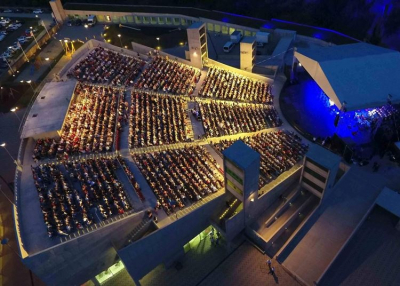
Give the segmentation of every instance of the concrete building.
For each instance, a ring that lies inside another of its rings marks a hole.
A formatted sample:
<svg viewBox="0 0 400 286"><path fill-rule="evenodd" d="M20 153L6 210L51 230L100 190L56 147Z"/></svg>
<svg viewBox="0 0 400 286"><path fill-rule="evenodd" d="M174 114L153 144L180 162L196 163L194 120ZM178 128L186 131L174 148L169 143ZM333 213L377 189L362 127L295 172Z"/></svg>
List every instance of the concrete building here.
<svg viewBox="0 0 400 286"><path fill-rule="evenodd" d="M255 64L256 48L256 38L254 37L244 37L242 41L240 43L240 69L252 72L253 68Z"/></svg>

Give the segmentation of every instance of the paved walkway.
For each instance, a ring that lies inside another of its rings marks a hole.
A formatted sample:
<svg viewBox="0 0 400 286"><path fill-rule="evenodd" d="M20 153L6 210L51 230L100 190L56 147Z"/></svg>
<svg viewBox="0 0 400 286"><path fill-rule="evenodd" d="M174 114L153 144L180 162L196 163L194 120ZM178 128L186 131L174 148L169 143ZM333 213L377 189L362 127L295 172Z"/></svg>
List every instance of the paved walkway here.
<svg viewBox="0 0 400 286"><path fill-rule="evenodd" d="M40 65L36 71L35 67L35 63L32 61L30 62L28 67L23 70L17 77L16 81L22 81L20 80L27 81L31 80L36 83L45 71L46 72L51 65L59 54L63 51L63 49L59 41L53 38L49 43L40 53L36 59L41 58L38 62Z"/></svg>
<svg viewBox="0 0 400 286"><path fill-rule="evenodd" d="M198 285L203 286L218 286L249 285L274 285L295 286L299 285L282 267L282 266L272 259L272 265L275 269L275 274L274 276L269 273L270 271L266 262L270 258L262 254L246 241L233 254L214 270Z"/></svg>

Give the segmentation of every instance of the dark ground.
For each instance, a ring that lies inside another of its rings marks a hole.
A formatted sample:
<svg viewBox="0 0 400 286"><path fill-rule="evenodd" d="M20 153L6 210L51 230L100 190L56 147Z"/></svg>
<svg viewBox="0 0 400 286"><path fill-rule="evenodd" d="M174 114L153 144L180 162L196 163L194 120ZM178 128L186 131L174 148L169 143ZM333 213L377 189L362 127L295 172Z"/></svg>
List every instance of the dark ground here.
<svg viewBox="0 0 400 286"><path fill-rule="evenodd" d="M163 49L171 48L179 46L184 44L187 40L187 33L185 29L181 29L154 27L139 27L135 26L134 29L141 29L140 31L123 27L120 28L118 25L110 25L108 29L104 31L105 35L104 38L111 41L109 43L119 46L121 45L117 34L121 34L121 41L123 46L131 47L131 42L135 42L144 45L155 48L159 46ZM159 43L157 38L160 38Z"/></svg>

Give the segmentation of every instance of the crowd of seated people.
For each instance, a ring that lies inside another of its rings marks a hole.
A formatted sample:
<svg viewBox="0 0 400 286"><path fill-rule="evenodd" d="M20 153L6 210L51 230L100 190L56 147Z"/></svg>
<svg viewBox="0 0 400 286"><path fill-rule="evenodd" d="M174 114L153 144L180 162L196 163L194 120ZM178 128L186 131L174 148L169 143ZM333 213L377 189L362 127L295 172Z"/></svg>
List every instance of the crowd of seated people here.
<svg viewBox="0 0 400 286"><path fill-rule="evenodd" d="M68 72L68 76L72 76L82 82L86 82L95 84L99 84L119 86L125 85L126 86L131 85L141 71L145 63L141 59L128 56L109 50L105 49L101 47L97 47L90 52L86 58L82 60L72 69Z"/></svg>
<svg viewBox="0 0 400 286"><path fill-rule="evenodd" d="M48 138L44 138L46 139L40 139L36 140L36 142L33 153L32 157L35 161L48 158L53 158L56 156L58 147L58 143L56 139Z"/></svg>
<svg viewBox="0 0 400 286"><path fill-rule="evenodd" d="M168 144L182 142L187 140L187 135L185 123L185 119L187 115L185 111L185 101L177 97L157 95L151 95L144 93L133 92L131 98L132 105L131 107L129 120L130 122L130 148Z"/></svg>
<svg viewBox="0 0 400 286"><path fill-rule="evenodd" d="M33 177L40 201L40 205L49 238L56 235L67 235L93 223L93 217L90 211L90 206L77 190L73 188L68 177L65 177L58 166L54 164L43 164L36 167L31 167Z"/></svg>
<svg viewBox="0 0 400 286"><path fill-rule="evenodd" d="M174 61L157 56L148 67L147 69L142 72L134 87L154 91L161 91L172 94L183 95L192 94L196 83L200 79L201 73L199 69Z"/></svg>
<svg viewBox="0 0 400 286"><path fill-rule="evenodd" d="M273 105L259 105L247 104L243 105L218 102L213 102L207 103L199 102L199 108L205 133L207 137L213 137L236 134L239 133L253 132L268 128L272 128L280 126L282 123Z"/></svg>
<svg viewBox="0 0 400 286"><path fill-rule="evenodd" d="M131 210L132 208L126 196L123 186L116 176L115 169L119 166L115 159L99 158L101 159L89 159L82 161L71 161L73 162L64 161L64 165L70 177L70 179L79 184L82 191L82 199L89 208L96 207L99 211L102 219L104 220L116 214L122 214L126 211Z"/></svg>
<svg viewBox="0 0 400 286"><path fill-rule="evenodd" d="M108 87L79 84L76 88L75 93L76 100L72 103L66 116L61 134L61 140L58 149L59 155L64 153L71 154L111 151L114 143L118 99L124 91L119 89Z"/></svg>
<svg viewBox="0 0 400 286"><path fill-rule="evenodd" d="M265 181L263 182L267 183L273 180L278 176L292 167L303 158L308 149L308 145L304 144L299 136L292 132L287 132L280 130L275 132L264 133L242 139L245 143L255 150L260 153L261 157L260 168L260 175L264 177ZM214 147L221 152L235 142L231 140L223 140L218 143L214 143Z"/></svg>
<svg viewBox="0 0 400 286"><path fill-rule="evenodd" d="M133 174L127 165L125 161L122 157L118 156L117 158L122 167L129 179L134 189L134 190L142 202L143 200L144 202L145 198L142 193L141 189Z"/></svg>
<svg viewBox="0 0 400 286"><path fill-rule="evenodd" d="M214 158L202 147L198 146L145 154L133 156L137 165L155 194L157 198L157 206L162 207L168 215L177 210L184 208L185 206L195 202L210 194L218 191L222 186L221 175L218 170L219 167Z"/></svg>
<svg viewBox="0 0 400 286"><path fill-rule="evenodd" d="M218 68L214 67L209 69L206 77L199 92L199 96L215 98L227 100L231 100L267 104L273 104L273 99L271 87L269 84L254 80L250 78Z"/></svg>

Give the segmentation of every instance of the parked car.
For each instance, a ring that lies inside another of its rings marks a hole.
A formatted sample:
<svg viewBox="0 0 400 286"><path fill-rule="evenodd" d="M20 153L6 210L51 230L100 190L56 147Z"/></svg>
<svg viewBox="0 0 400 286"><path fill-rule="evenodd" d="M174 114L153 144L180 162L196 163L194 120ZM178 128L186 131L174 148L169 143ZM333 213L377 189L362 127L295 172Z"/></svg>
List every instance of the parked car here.
<svg viewBox="0 0 400 286"><path fill-rule="evenodd" d="M10 48L7 48L6 52L12 54L13 54L17 51L15 50L14 50L9 47Z"/></svg>
<svg viewBox="0 0 400 286"><path fill-rule="evenodd" d="M19 48L20 47L16 44L15 44L12 46L8 47L8 50L13 51L17 51Z"/></svg>
<svg viewBox="0 0 400 286"><path fill-rule="evenodd" d="M2 35L6 36L8 34L7 31L0 31L0 35Z"/></svg>
<svg viewBox="0 0 400 286"><path fill-rule="evenodd" d="M22 20L17 20L19 19L15 20L15 24L16 23L24 24L26 22Z"/></svg>
<svg viewBox="0 0 400 286"><path fill-rule="evenodd" d="M21 9L17 9L13 12L16 13L23 13L23 10Z"/></svg>
<svg viewBox="0 0 400 286"><path fill-rule="evenodd" d="M67 21L67 26L73 26L74 25L74 21L70 20Z"/></svg>
<svg viewBox="0 0 400 286"><path fill-rule="evenodd" d="M8 26L8 29L16 30L21 26L19 26L16 24L12 24Z"/></svg>
<svg viewBox="0 0 400 286"><path fill-rule="evenodd" d="M34 9L32 13L37 14L42 14L43 12L43 10L41 9L35 9L35 11Z"/></svg>
<svg viewBox="0 0 400 286"><path fill-rule="evenodd" d="M81 26L83 22L82 21L81 19L77 19L75 22L75 26Z"/></svg>
<svg viewBox="0 0 400 286"><path fill-rule="evenodd" d="M6 9L2 12L5 13L12 13L15 12L11 9Z"/></svg>
<svg viewBox="0 0 400 286"><path fill-rule="evenodd" d="M0 69L3 69L8 67L8 65L2 58L0 61Z"/></svg>
<svg viewBox="0 0 400 286"><path fill-rule="evenodd" d="M0 35L0 41L2 41L5 37L5 35L1 34Z"/></svg>
<svg viewBox="0 0 400 286"><path fill-rule="evenodd" d="M5 52L0 56L3 58L11 58L12 57L11 53L7 52Z"/></svg>
<svg viewBox="0 0 400 286"><path fill-rule="evenodd" d="M1 20L0 19L0 24L4 26L5 25L10 23L10 19L9 18L5 18Z"/></svg>
<svg viewBox="0 0 400 286"><path fill-rule="evenodd" d="M24 43L27 41L27 38L24 36L19 37L17 40L19 41L17 42Z"/></svg>

